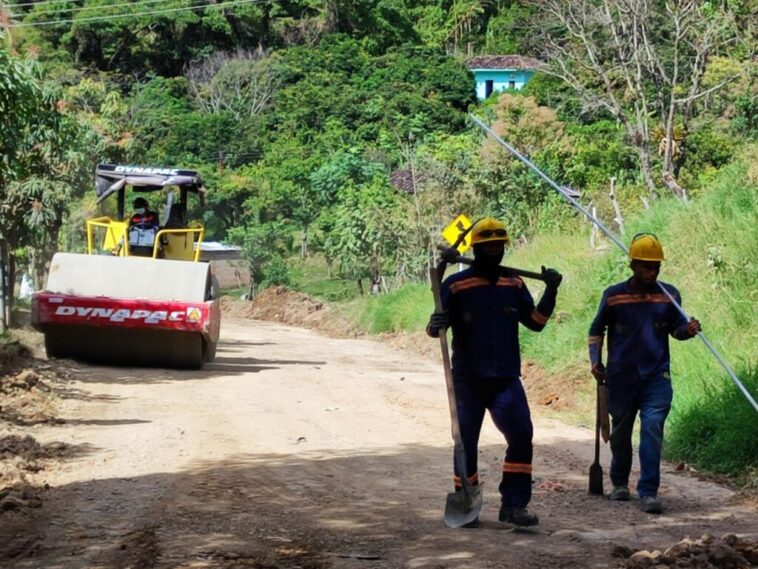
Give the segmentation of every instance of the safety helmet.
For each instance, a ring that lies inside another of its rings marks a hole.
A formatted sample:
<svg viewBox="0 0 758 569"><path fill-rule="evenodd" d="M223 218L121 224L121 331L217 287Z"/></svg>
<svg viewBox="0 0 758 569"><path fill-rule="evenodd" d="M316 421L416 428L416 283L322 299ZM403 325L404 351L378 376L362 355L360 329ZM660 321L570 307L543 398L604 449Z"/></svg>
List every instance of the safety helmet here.
<svg viewBox="0 0 758 569"><path fill-rule="evenodd" d="M142 197L138 197L134 199L133 203L133 207L135 208L148 207L148 203L146 199Z"/></svg>
<svg viewBox="0 0 758 569"><path fill-rule="evenodd" d="M662 245L658 238L654 235L649 233L641 233L634 236L630 245L629 254L630 259L634 260L658 262L663 261L664 257Z"/></svg>
<svg viewBox="0 0 758 569"><path fill-rule="evenodd" d="M471 233L471 244L474 245L487 242L498 241L502 241L507 246L510 241L503 223L493 218L483 218L475 223Z"/></svg>

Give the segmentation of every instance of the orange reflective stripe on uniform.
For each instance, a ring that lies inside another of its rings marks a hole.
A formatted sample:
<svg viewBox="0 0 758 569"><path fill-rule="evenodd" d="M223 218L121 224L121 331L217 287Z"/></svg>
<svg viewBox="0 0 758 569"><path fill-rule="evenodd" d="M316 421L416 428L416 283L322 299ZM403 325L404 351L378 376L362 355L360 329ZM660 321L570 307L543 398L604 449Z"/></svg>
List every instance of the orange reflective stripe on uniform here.
<svg viewBox="0 0 758 569"><path fill-rule="evenodd" d="M533 321L540 325L544 325L548 322L549 318L549 317L545 316L535 309L531 314L531 317Z"/></svg>
<svg viewBox="0 0 758 569"><path fill-rule="evenodd" d="M454 283L450 285L450 289L452 293L456 293L462 290L477 287L485 286L489 286L490 282L483 278L475 277L471 277Z"/></svg>
<svg viewBox="0 0 758 569"><path fill-rule="evenodd" d="M664 294L618 294L610 297L607 300L608 307L622 304L641 303L671 303L670 299Z"/></svg>
<svg viewBox="0 0 758 569"><path fill-rule="evenodd" d="M503 472L512 473L532 474L532 465L523 463L515 463L504 461L502 466Z"/></svg>
<svg viewBox="0 0 758 569"><path fill-rule="evenodd" d="M519 287L523 286L523 282L520 278L516 278L500 277L497 282L497 286L506 286Z"/></svg>

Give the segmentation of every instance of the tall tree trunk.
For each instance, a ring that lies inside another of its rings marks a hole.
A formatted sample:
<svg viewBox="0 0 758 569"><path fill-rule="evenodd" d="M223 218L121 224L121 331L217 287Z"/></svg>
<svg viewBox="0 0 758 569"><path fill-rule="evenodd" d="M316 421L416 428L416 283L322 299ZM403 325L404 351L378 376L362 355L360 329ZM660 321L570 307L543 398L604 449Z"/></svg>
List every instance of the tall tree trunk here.
<svg viewBox="0 0 758 569"><path fill-rule="evenodd" d="M647 144L635 144L640 164L640 168L643 178L651 196L654 197L657 195L656 186L653 178L651 158L649 149Z"/></svg>
<svg viewBox="0 0 758 569"><path fill-rule="evenodd" d="M302 229L301 240L301 258L307 257L308 249L308 225L304 225Z"/></svg>
<svg viewBox="0 0 758 569"><path fill-rule="evenodd" d="M16 270L16 257L15 248L9 247L8 251L7 266L7 284L6 311L7 323L9 327L13 327L14 325L13 315L15 306L15 292Z"/></svg>
<svg viewBox="0 0 758 569"><path fill-rule="evenodd" d="M339 25L339 7L338 0L326 0L325 4L325 32L330 33L338 31Z"/></svg>
<svg viewBox="0 0 758 569"><path fill-rule="evenodd" d="M0 333L4 333L8 326L8 322L6 310L7 288L6 286L7 280L6 268L7 264L7 244L5 239L0 238Z"/></svg>

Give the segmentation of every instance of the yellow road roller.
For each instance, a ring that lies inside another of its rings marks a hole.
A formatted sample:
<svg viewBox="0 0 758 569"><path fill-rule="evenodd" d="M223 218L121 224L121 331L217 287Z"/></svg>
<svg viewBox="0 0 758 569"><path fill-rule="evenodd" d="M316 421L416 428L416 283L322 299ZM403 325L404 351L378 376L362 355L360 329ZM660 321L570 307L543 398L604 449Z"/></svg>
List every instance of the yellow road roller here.
<svg viewBox="0 0 758 569"><path fill-rule="evenodd" d="M45 288L32 296L32 325L44 334L48 357L69 358L107 364L197 369L214 358L220 330L220 307L209 264L199 261L204 229L201 225L187 223L187 201L191 194L204 203L205 188L199 172L174 168L149 168L126 165L101 164L96 167L97 204L103 204L111 195L116 197L115 216L100 216L86 221L87 254L56 253L52 260ZM127 190L131 190L134 210L130 216L125 211ZM161 206L152 211L145 196L162 199Z"/></svg>

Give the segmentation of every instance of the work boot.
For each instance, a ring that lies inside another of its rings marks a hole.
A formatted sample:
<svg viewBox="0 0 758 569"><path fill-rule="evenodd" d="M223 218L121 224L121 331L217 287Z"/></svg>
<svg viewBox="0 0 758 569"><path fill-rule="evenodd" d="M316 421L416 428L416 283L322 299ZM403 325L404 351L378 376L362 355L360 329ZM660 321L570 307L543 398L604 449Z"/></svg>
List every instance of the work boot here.
<svg viewBox="0 0 758 569"><path fill-rule="evenodd" d="M539 522L538 515L530 513L524 508L512 507L503 505L500 509L498 520L503 523L509 523L519 526L526 527L538 525Z"/></svg>
<svg viewBox="0 0 758 569"><path fill-rule="evenodd" d="M655 514L661 514L663 509L661 500L656 496L645 496L641 498L640 506L642 511L646 513Z"/></svg>
<svg viewBox="0 0 758 569"><path fill-rule="evenodd" d="M610 500L615 501L630 501L631 495L628 486L624 485L615 485L610 495Z"/></svg>

